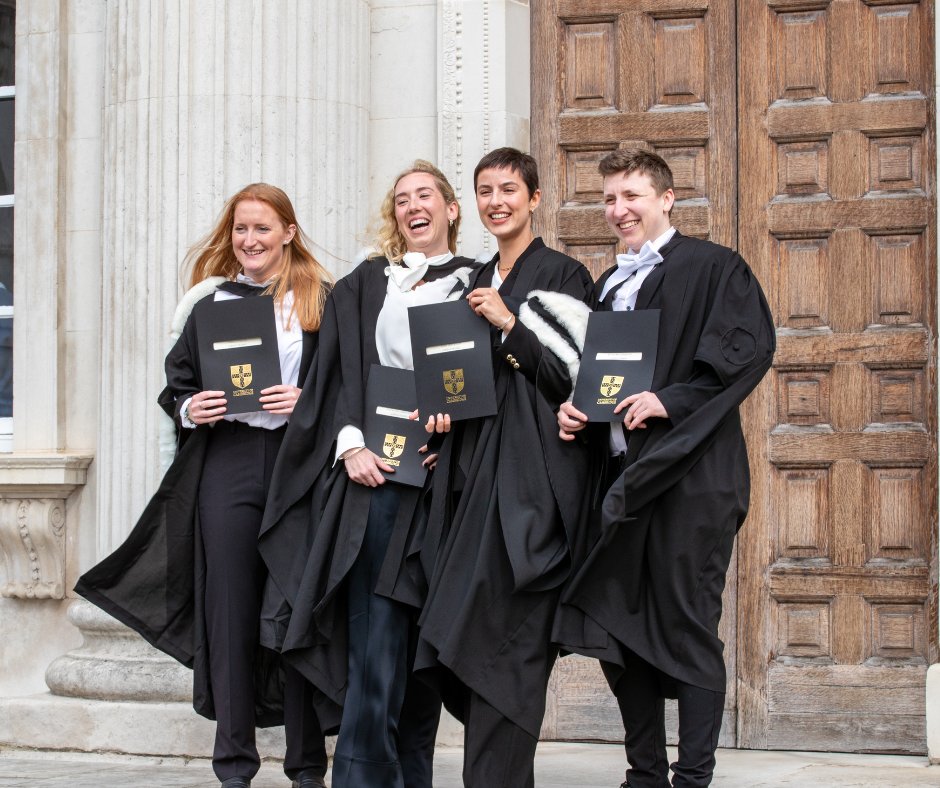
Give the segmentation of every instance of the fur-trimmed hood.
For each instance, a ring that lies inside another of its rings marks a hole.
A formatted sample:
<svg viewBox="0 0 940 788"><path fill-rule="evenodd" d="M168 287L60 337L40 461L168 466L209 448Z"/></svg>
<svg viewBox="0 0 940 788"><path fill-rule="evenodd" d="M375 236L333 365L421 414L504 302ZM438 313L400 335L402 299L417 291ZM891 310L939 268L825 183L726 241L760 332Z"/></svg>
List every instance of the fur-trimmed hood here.
<svg viewBox="0 0 940 788"><path fill-rule="evenodd" d="M527 300L520 308L519 319L536 335L540 342L559 358L566 365L572 384L572 394L576 385L589 314L593 311L583 302L568 295L552 291L535 290L528 293Z"/></svg>

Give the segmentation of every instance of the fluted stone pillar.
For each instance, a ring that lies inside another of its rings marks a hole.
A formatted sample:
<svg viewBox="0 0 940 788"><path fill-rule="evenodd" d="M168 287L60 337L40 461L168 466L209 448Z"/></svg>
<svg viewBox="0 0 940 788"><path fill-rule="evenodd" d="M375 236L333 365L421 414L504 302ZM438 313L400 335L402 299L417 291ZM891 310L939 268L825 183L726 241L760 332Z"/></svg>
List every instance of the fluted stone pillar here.
<svg viewBox="0 0 940 788"><path fill-rule="evenodd" d="M226 199L244 185L263 179L287 191L320 259L337 274L345 273L359 246L366 216L369 17L366 0L318 0L314 3L259 0L152 1L116 0L107 4L105 71L101 360L96 555L103 558L124 540L156 487L162 472L157 439L162 414L154 401L163 384L163 360L169 344L169 323L186 279L179 266L187 248L210 230ZM191 674L84 601L73 602L68 618L83 632L83 646L57 659L47 670L47 683L55 695L106 701L179 701L188 697ZM199 727L191 744L177 743L173 752L196 754L205 749L206 730ZM134 751L138 744L116 737L108 747ZM265 734L258 742L278 753L283 746Z"/></svg>
<svg viewBox="0 0 940 788"><path fill-rule="evenodd" d="M369 33L368 4L362 0L319 0L315 3L248 0L155 1L117 0L108 4L105 100L104 231L101 411L99 442L98 556L107 554L124 539L157 483L160 469L156 441L161 414L154 401L163 383L162 362L167 349L169 323L182 288L179 264L187 248L210 230L225 200L245 184L262 179L285 188L324 261L339 273L353 257L367 216L365 203Z"/></svg>

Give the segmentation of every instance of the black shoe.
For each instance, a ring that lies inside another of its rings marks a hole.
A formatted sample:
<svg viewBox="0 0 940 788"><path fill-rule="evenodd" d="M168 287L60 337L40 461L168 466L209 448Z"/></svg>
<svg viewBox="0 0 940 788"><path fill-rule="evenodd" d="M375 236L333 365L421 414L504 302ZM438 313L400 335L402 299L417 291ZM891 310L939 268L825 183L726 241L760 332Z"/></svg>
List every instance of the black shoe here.
<svg viewBox="0 0 940 788"><path fill-rule="evenodd" d="M324 777L312 771L303 771L294 778L291 784L293 788L326 788Z"/></svg>
<svg viewBox="0 0 940 788"><path fill-rule="evenodd" d="M250 788L251 783L251 779L246 777L230 777L221 782L221 788Z"/></svg>

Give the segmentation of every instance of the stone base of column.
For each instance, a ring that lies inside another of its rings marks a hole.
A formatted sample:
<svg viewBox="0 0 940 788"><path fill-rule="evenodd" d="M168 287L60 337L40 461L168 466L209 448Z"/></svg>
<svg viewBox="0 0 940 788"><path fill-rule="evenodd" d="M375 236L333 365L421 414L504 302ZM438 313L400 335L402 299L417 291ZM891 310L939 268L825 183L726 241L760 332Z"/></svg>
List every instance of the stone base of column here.
<svg viewBox="0 0 940 788"><path fill-rule="evenodd" d="M189 703L169 702L106 701L61 697L46 693L38 695L13 698L0 698L0 747L61 751L99 752L154 756L211 757L216 724L197 715ZM262 758L283 759L285 745L283 727L258 730L258 748Z"/></svg>
<svg viewBox="0 0 940 788"><path fill-rule="evenodd" d="M135 633L83 599L71 604L66 617L83 633L83 645L54 660L46 671L46 681L52 692L29 696L0 698L0 747L57 751L101 752L150 756L211 757L216 723L198 716L191 706L191 671L152 647ZM285 747L283 727L258 729L257 742L261 758L283 759ZM456 745L462 744L462 726L445 712L442 717L437 744ZM332 737L326 743L329 754L333 749Z"/></svg>
<svg viewBox="0 0 940 788"><path fill-rule="evenodd" d="M940 663L934 663L928 668L926 680L926 726L928 755L930 764L940 764Z"/></svg>

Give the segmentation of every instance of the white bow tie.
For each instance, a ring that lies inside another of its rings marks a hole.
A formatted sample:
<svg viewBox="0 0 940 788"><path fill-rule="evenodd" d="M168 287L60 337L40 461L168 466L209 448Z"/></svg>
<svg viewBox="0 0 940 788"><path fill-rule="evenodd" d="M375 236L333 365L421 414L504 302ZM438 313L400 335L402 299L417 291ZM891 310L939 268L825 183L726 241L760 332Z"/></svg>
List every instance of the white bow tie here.
<svg viewBox="0 0 940 788"><path fill-rule="evenodd" d="M601 302L614 289L634 275L644 270L649 269L662 262L663 257L646 242L638 253L617 254L617 269L607 280L600 296Z"/></svg>
<svg viewBox="0 0 940 788"><path fill-rule="evenodd" d="M407 292L423 279L429 267L441 264L450 260L452 256L449 252L429 259L421 252L407 252L399 264L392 264L386 267L385 273L395 284L401 292Z"/></svg>

